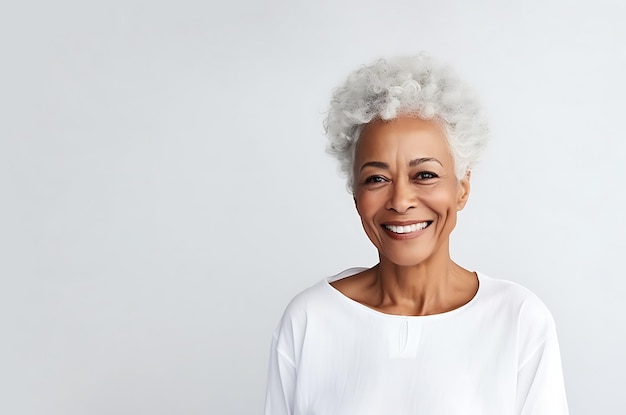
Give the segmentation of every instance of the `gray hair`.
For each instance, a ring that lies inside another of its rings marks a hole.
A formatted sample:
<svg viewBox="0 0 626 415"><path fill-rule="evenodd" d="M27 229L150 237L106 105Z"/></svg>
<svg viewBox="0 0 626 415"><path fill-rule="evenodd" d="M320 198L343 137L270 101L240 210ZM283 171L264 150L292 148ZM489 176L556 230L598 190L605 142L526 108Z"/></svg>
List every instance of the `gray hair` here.
<svg viewBox="0 0 626 415"><path fill-rule="evenodd" d="M339 160L341 171L347 176L348 186L352 191L354 186L353 168L356 143L364 126L375 119L388 121L401 116L414 116L426 120L433 120L443 127L455 165L455 175L460 180L477 161L488 141L489 132L485 115L473 91L457 77L451 68L438 62L424 52L414 56L404 56L378 60L351 73L345 82L334 91L324 125L329 141L327 151Z"/></svg>

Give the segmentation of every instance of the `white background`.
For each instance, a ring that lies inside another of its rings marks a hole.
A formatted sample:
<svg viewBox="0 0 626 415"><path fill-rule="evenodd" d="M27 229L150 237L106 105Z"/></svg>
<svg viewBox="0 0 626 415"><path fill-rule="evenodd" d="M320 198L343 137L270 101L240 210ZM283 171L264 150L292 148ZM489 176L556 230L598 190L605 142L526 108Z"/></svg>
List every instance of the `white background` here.
<svg viewBox="0 0 626 415"><path fill-rule="evenodd" d="M5 2L0 9L0 413L57 415L144 414L261 414L270 336L287 302L298 291L347 267L373 265L377 256L364 235L334 161L327 156L321 123L331 91L353 68L380 56L424 50L453 65L481 95L491 120L493 140L482 164L474 171L472 195L453 236L453 257L462 265L494 277L515 280L536 292L552 310L558 325L571 414L620 414L626 384L625 241L624 112L626 108L626 9L622 1L366 1L109 1L93 2L60 0Z"/></svg>

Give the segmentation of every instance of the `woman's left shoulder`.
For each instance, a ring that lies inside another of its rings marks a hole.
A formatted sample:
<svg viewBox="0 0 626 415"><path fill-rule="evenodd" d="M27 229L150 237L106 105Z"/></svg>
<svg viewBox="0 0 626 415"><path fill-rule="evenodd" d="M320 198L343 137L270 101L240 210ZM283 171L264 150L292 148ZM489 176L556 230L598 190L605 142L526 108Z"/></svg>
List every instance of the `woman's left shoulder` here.
<svg viewBox="0 0 626 415"><path fill-rule="evenodd" d="M538 318L543 320L552 321L552 316L548 308L542 300L534 293L529 289L516 282L504 279L493 278L479 273L479 280L481 297L484 301L493 303L501 309L505 308L509 309L519 315L524 315L530 318Z"/></svg>

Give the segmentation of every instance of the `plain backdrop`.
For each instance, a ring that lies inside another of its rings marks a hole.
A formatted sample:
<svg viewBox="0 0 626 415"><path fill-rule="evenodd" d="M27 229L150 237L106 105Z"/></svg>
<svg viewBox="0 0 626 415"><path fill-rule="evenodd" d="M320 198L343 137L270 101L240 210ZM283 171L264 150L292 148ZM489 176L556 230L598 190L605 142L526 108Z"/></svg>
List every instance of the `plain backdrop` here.
<svg viewBox="0 0 626 415"><path fill-rule="evenodd" d="M364 235L343 180L325 150L322 122L331 91L353 69L378 57L424 50L451 64L477 90L489 113L493 139L483 161L472 174L472 195L453 235L453 258L466 268L520 283L537 293L554 313L559 333L571 414L621 414L626 383L625 240L624 113L626 109L626 8L621 1L526 0L522 1L463 0L175 1L60 1L4 1L0 9L0 413L16 415L261 414L271 334L286 304L297 292L348 267L374 265L377 254Z"/></svg>

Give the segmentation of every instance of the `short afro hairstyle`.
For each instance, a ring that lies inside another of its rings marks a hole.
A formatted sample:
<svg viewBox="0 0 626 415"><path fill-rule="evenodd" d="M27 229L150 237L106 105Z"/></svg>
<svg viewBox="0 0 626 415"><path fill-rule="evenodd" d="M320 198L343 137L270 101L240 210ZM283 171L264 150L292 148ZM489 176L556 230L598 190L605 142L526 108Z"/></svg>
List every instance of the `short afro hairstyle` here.
<svg viewBox="0 0 626 415"><path fill-rule="evenodd" d="M477 161L488 141L489 131L484 112L472 90L458 78L451 68L438 62L425 52L412 56L402 56L386 59L380 59L351 73L343 84L334 90L324 126L329 140L327 151L338 159L341 170L347 177L349 190L354 191L354 159L356 143L364 126L375 119L387 121L403 116L412 116L437 122L444 130L455 165L455 175L460 180Z"/></svg>

